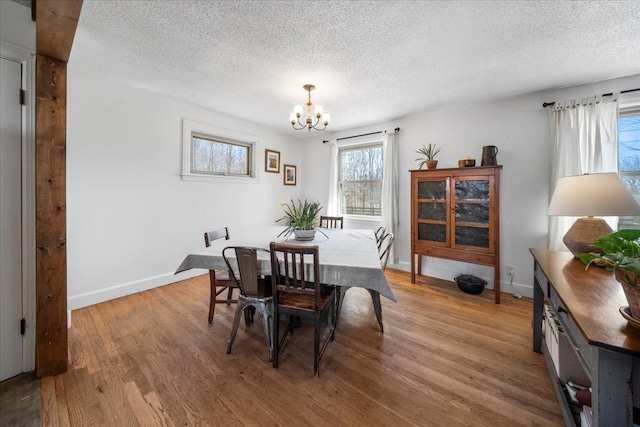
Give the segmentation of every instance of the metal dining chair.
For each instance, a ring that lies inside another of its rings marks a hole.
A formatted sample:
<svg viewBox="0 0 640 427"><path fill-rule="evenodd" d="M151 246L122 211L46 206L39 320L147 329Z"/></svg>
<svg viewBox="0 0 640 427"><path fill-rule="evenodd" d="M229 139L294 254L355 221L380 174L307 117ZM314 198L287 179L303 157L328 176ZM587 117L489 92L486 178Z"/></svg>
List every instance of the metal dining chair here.
<svg viewBox="0 0 640 427"><path fill-rule="evenodd" d="M258 252L270 256L270 251L261 248L251 247L230 246L223 249L222 255L233 278L239 290L238 300L232 330L227 346L227 354L231 353L232 346L237 334L241 316L245 313L245 320L249 327L253 322L253 313L248 313L252 308L262 314L264 334L270 361L272 360L273 346L272 330L273 312L273 301L271 283L270 279L261 274L258 262ZM232 252L236 258L230 257ZM239 275L235 274L236 269Z"/></svg>
<svg viewBox="0 0 640 427"><path fill-rule="evenodd" d="M233 290L237 288L237 284L228 270L209 270L211 292L210 293L210 304L209 309L208 322L212 324L215 308L215 303L225 303L229 305L232 303L237 303L237 299L233 299ZM213 241L224 238L225 240L229 240L229 232L227 227L225 227L220 229L204 233L205 246L210 247ZM218 299L218 296L224 292L227 289L227 298L222 299Z"/></svg>
<svg viewBox="0 0 640 427"><path fill-rule="evenodd" d="M378 249L380 249L381 243L382 238L385 236L386 229L384 226L380 226L374 233L376 240L377 246L378 244Z"/></svg>
<svg viewBox="0 0 640 427"><path fill-rule="evenodd" d="M380 239L379 248L379 253L382 270L385 272L390 252L394 239L393 233L387 233ZM379 325L380 332L384 332L381 305L380 294L377 290L367 289L371 296L375 314ZM350 287L340 286L338 290L338 305L336 315L336 325L340 314L346 293Z"/></svg>

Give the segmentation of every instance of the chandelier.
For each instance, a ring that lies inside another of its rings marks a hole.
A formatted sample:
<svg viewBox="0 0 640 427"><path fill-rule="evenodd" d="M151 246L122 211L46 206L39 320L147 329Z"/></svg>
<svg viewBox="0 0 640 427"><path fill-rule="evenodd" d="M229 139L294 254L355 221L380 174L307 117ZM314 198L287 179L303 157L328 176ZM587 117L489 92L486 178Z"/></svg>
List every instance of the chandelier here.
<svg viewBox="0 0 640 427"><path fill-rule="evenodd" d="M308 92L308 97L306 117L306 121L301 123L300 119L304 112L303 104L296 104L293 112L290 113L290 121L294 129L300 130L308 128L309 132L313 129L320 131L322 131L326 128L330 121L330 117L329 113L325 113L322 105L315 105L314 109L311 100L311 91L315 89L315 86L311 84L306 84L302 87ZM322 123L323 127L319 127Z"/></svg>

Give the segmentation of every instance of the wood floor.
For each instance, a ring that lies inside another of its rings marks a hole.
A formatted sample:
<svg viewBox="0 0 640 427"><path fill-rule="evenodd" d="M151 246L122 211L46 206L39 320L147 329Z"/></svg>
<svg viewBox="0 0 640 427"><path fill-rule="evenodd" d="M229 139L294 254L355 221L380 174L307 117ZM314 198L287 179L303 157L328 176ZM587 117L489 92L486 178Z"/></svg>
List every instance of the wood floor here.
<svg viewBox="0 0 640 427"><path fill-rule="evenodd" d="M542 356L531 351L531 300L506 297L501 305L494 304L493 292L486 291L480 296L464 294L453 283L424 278L412 285L406 272L386 270L398 303L382 298L385 333L379 333L369 294L360 288L348 291L335 337L321 361L319 378L313 378L312 329L304 325L297 329L281 356L279 369L272 369L264 344L261 320L256 314L256 323L247 329L242 323L231 355L226 355L226 344L231 327L235 306L217 306L213 324L207 324L208 279L207 275L74 311L69 337L70 366L67 373L41 380L42 423L46 426L157 426L213 425L230 426L372 426L558 426L564 424Z"/></svg>

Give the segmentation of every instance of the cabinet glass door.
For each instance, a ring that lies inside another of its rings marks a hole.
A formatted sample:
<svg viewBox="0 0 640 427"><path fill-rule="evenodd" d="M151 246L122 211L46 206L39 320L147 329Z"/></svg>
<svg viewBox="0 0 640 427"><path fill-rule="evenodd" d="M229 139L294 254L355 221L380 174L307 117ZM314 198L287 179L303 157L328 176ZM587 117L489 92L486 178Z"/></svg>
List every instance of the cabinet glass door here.
<svg viewBox="0 0 640 427"><path fill-rule="evenodd" d="M491 192L491 180L487 177L471 177L469 178L459 178L455 180L454 187L454 228L452 226L454 246L465 246L489 250L490 246L490 211L489 204Z"/></svg>
<svg viewBox="0 0 640 427"><path fill-rule="evenodd" d="M443 178L432 180L425 180L417 182L417 199L416 203L417 217L417 239L444 244L448 244L447 235L447 221L448 203L447 201L448 179Z"/></svg>

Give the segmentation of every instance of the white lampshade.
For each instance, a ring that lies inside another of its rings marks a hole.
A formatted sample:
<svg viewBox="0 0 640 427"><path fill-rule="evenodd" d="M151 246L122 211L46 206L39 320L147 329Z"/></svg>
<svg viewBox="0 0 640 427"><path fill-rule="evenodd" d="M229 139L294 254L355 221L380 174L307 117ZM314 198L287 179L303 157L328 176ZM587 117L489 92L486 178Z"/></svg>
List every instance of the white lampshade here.
<svg viewBox="0 0 640 427"><path fill-rule="evenodd" d="M329 124L331 119L330 118L330 114L326 112L322 114L322 122L326 125L328 125Z"/></svg>
<svg viewBox="0 0 640 427"><path fill-rule="evenodd" d="M299 118L303 113L303 106L300 104L296 104L294 108L294 112Z"/></svg>
<svg viewBox="0 0 640 427"><path fill-rule="evenodd" d="M548 209L548 215L559 216L577 216L590 218L578 218L563 238L563 242L577 258L581 253L598 251L590 245L599 237L613 232L610 227L602 218L592 218L596 216L625 216L640 215L640 205L616 173L599 173L559 178Z"/></svg>
<svg viewBox="0 0 640 427"><path fill-rule="evenodd" d="M296 114L293 112L291 112L290 115L290 122L293 124L295 124L297 120Z"/></svg>
<svg viewBox="0 0 640 427"><path fill-rule="evenodd" d="M321 105L316 105L314 109L314 116L320 118L323 114L324 113L323 106Z"/></svg>
<svg viewBox="0 0 640 427"><path fill-rule="evenodd" d="M565 177L558 179L548 210L548 215L563 216L625 216L640 215L640 205L616 173L599 173Z"/></svg>

